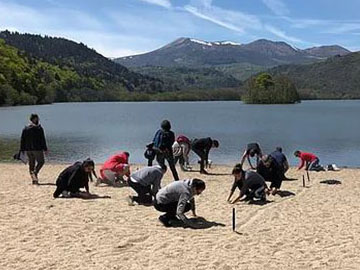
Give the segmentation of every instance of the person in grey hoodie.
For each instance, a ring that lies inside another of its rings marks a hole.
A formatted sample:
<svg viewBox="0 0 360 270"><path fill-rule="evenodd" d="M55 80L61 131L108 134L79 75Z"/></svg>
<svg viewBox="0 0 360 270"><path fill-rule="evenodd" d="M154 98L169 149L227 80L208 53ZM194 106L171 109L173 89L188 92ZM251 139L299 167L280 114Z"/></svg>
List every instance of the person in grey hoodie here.
<svg viewBox="0 0 360 270"><path fill-rule="evenodd" d="M189 220L184 214L190 210L192 210L193 215L196 217L194 196L199 195L205 190L206 186L204 181L199 179L189 179L185 180L173 182L161 189L159 191L156 195L155 201L154 205L155 209L161 212L165 212L165 214L160 216L159 219L162 224L167 227L171 227L171 220L178 219L182 221L186 225L193 228L197 228L197 225Z"/></svg>
<svg viewBox="0 0 360 270"><path fill-rule="evenodd" d="M139 195L137 196L129 196L128 199L129 205L133 205L134 202L137 202L139 204L152 204L152 196L156 197L155 196L161 187L161 182L163 175L167 172L167 167L164 165L160 166L156 165L157 166L146 167L139 170L131 174L128 183L131 188Z"/></svg>

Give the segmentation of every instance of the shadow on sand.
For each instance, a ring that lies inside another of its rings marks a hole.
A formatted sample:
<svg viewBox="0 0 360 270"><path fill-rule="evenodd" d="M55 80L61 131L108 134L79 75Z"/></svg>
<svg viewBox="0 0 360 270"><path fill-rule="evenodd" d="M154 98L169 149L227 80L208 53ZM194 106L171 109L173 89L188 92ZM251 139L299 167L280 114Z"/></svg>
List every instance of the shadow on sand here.
<svg viewBox="0 0 360 270"><path fill-rule="evenodd" d="M296 181L299 179L297 178L284 178L283 181Z"/></svg>
<svg viewBox="0 0 360 270"><path fill-rule="evenodd" d="M56 186L56 184L54 183L38 183L39 186Z"/></svg>
<svg viewBox="0 0 360 270"><path fill-rule="evenodd" d="M190 218L189 220L193 223L195 223L197 227L196 229L208 229L208 228L220 226L221 227L225 227L225 224L220 223L212 221L209 221L202 217L198 217L196 218ZM180 228L191 228L185 224L181 221L177 220L172 220L171 223L171 227Z"/></svg>

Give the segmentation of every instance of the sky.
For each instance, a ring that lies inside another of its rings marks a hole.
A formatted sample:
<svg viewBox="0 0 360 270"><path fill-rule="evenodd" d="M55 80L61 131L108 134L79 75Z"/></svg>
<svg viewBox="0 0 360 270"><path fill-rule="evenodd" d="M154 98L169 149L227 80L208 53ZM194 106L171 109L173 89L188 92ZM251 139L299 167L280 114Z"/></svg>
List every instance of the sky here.
<svg viewBox="0 0 360 270"><path fill-rule="evenodd" d="M0 30L7 30L68 38L85 44L107 57L119 57L143 53L157 49L180 37L189 37L207 41L231 41L239 43L248 43L257 39L263 38L276 41L284 41L295 47L303 49L316 46L337 44L354 51L360 50L360 0L201 0L65 0L16 0L12 1L0 0Z"/></svg>

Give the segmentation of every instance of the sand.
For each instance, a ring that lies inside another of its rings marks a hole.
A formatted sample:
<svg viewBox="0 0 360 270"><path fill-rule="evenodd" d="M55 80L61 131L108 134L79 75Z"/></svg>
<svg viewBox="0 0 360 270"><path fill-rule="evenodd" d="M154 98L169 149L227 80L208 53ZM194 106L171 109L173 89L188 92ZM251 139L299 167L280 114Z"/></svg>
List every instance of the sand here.
<svg viewBox="0 0 360 270"><path fill-rule="evenodd" d="M209 222L210 228L198 230L179 228L165 228L158 221L159 213L151 207L139 206L128 206L125 197L133 192L128 187L116 188L103 186L95 187L91 184L91 192L101 195L110 195L111 199L86 200L76 199L52 199L53 185L33 186L27 172L27 166L18 164L0 164L0 252L2 256L0 263L0 269L135 269L207 269L360 269L360 199L360 170L352 169L345 169L339 172L329 172L311 173L311 179L306 188L302 187L301 173L291 169L287 176L300 180L283 182L282 189L295 194L291 196L270 196L268 205L252 205L242 202L235 205L237 216L236 233L232 231L231 216L233 206L225 202L233 179L228 175L201 176L207 182L207 188L203 194L197 198L197 214L203 217ZM40 182L44 184L53 184L58 174L66 165L47 164L40 175ZM221 174L230 172L230 167L216 166L210 172ZM342 181L342 185L327 185L318 183L326 179L336 179ZM180 178L200 177L198 173L180 173ZM165 176L164 183L171 182L171 176L169 171Z"/></svg>

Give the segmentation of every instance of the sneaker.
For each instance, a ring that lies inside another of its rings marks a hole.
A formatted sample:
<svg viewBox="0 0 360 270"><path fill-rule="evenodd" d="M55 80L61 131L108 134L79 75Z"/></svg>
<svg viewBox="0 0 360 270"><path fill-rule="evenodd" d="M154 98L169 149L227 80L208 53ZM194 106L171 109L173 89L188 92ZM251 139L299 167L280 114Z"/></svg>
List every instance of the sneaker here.
<svg viewBox="0 0 360 270"><path fill-rule="evenodd" d="M168 218L167 219L166 215L163 215L159 216L159 221L166 227L171 227L171 223L170 225Z"/></svg>

